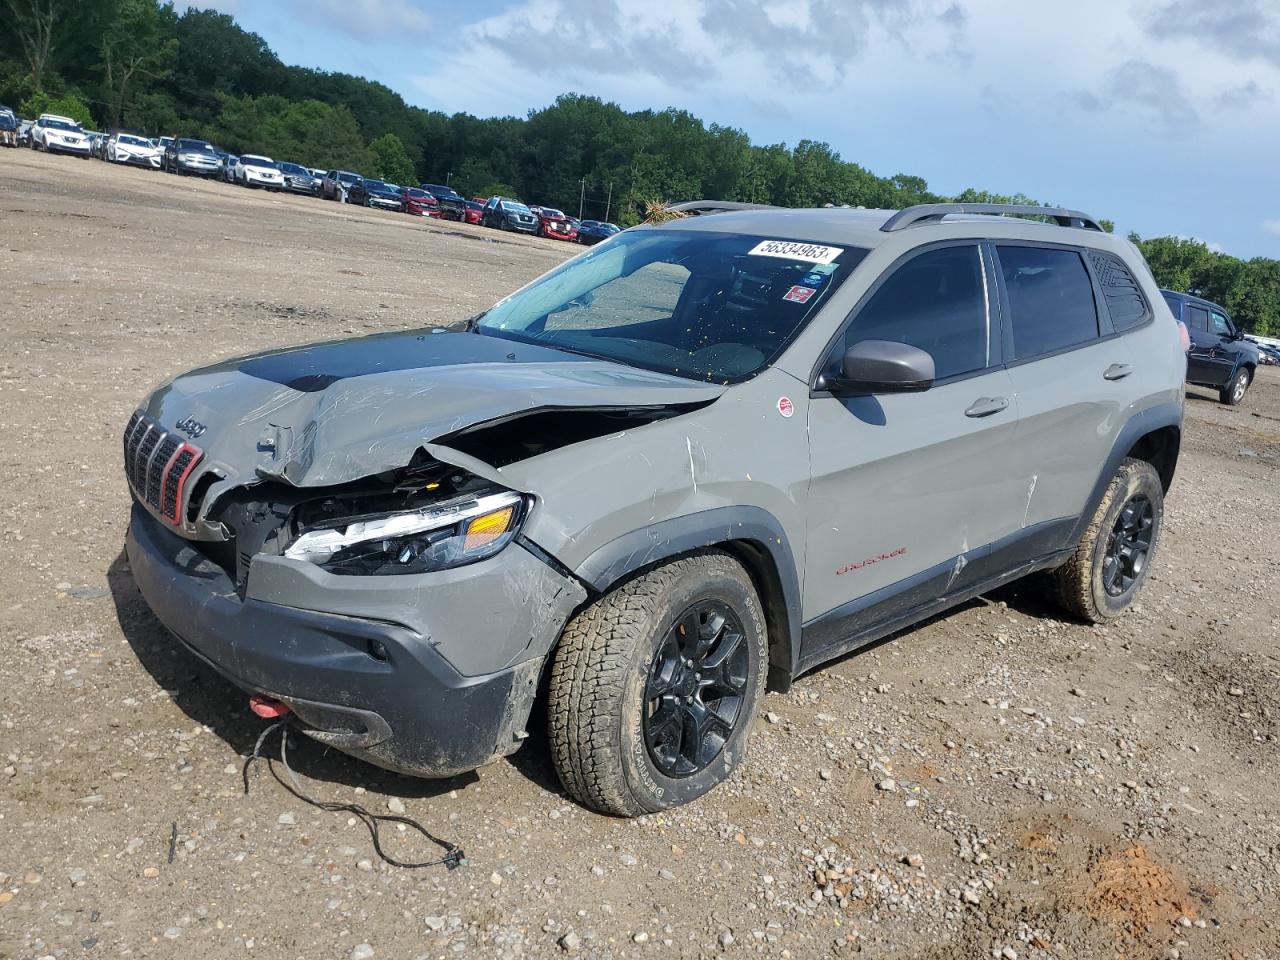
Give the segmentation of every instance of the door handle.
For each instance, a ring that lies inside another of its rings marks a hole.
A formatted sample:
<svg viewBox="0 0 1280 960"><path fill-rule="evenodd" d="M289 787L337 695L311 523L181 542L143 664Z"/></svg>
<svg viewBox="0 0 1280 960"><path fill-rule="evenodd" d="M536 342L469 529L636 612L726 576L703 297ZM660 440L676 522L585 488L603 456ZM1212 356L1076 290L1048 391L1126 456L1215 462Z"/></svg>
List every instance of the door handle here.
<svg viewBox="0 0 1280 960"><path fill-rule="evenodd" d="M966 417L979 418L989 416L1005 410L1009 405L1008 399L1003 397L986 397L977 399L965 412Z"/></svg>
<svg viewBox="0 0 1280 960"><path fill-rule="evenodd" d="M1125 363L1114 363L1105 370L1103 375L1106 380L1113 381L1122 379L1133 373L1133 365Z"/></svg>

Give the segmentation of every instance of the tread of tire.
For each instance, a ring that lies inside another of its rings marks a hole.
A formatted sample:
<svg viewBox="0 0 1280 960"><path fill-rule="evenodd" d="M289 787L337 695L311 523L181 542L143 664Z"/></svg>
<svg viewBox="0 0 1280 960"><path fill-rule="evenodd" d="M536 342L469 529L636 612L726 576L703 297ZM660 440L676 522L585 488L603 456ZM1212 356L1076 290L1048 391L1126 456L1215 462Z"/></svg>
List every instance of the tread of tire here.
<svg viewBox="0 0 1280 960"><path fill-rule="evenodd" d="M601 812L630 816L647 812L638 806L626 784L618 754L620 749L608 707L621 699L641 624L652 614L657 600L670 584L715 562L734 566L741 576L746 574L738 563L724 553L694 555L656 568L607 594L575 616L565 629L553 662L548 701L549 737L553 762L564 786L577 800Z"/></svg>
<svg viewBox="0 0 1280 960"><path fill-rule="evenodd" d="M1144 467L1151 468L1145 461L1125 459L1110 482L1087 528L1070 558L1061 566L1052 572L1058 602L1069 612L1092 623L1103 623L1106 619L1097 610L1092 591L1093 553L1102 522L1117 494L1127 486L1129 476Z"/></svg>

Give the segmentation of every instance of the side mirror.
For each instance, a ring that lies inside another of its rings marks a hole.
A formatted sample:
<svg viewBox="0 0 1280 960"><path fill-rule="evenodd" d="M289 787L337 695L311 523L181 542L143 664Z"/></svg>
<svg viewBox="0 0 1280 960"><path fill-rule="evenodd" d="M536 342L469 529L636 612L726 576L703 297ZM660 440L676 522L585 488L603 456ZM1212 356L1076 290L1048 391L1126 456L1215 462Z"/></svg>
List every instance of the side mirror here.
<svg viewBox="0 0 1280 960"><path fill-rule="evenodd" d="M826 388L835 396L852 396L887 393L923 392L931 387L935 378L935 365L931 354L914 346L893 341L868 340L857 343L848 349L843 356L839 374L824 376Z"/></svg>

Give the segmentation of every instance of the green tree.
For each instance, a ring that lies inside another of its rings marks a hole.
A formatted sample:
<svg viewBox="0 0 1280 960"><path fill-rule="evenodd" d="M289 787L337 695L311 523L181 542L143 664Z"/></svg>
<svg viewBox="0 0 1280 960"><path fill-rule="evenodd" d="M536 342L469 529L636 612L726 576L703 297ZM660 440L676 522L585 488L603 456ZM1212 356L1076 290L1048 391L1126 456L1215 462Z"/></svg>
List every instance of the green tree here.
<svg viewBox="0 0 1280 960"><path fill-rule="evenodd" d="M42 91L51 60L62 37L74 27L76 0L4 0L9 22L5 30L16 41L29 68L33 91Z"/></svg>
<svg viewBox="0 0 1280 960"><path fill-rule="evenodd" d="M394 133L387 133L370 142L369 149L372 160L373 176L388 182L400 185L413 184L416 179L414 167L402 142Z"/></svg>
<svg viewBox="0 0 1280 960"><path fill-rule="evenodd" d="M104 76L103 86L107 111L108 126L118 126L124 108L143 81L154 81L171 75L178 53L178 41L174 33L177 19L171 3L159 7L154 0L116 0L115 15L103 38L102 49Z"/></svg>
<svg viewBox="0 0 1280 960"><path fill-rule="evenodd" d="M19 111L23 116L36 117L44 113L54 114L67 117L86 127L93 127L93 118L89 106L76 96L70 94L60 97L54 97L42 91L30 96L19 105Z"/></svg>

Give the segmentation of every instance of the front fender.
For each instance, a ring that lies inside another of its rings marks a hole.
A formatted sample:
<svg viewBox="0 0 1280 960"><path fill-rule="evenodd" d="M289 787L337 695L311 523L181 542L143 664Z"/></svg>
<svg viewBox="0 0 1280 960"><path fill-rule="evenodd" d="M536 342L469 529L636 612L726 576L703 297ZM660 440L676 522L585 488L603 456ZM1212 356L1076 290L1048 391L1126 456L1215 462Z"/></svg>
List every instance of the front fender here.
<svg viewBox="0 0 1280 960"><path fill-rule="evenodd" d="M762 508L748 505L732 505L715 508L666 520L629 532L597 548L574 572L579 578L601 594L637 570L704 548L741 546L751 552L738 557L745 562L756 581L770 631L771 684L784 687L797 672L801 621L801 595L798 568L788 539L779 520Z"/></svg>

